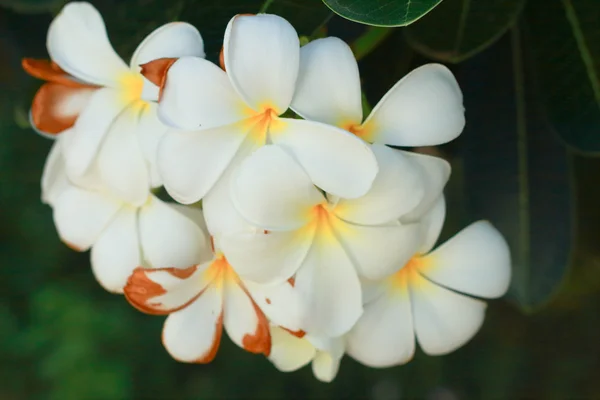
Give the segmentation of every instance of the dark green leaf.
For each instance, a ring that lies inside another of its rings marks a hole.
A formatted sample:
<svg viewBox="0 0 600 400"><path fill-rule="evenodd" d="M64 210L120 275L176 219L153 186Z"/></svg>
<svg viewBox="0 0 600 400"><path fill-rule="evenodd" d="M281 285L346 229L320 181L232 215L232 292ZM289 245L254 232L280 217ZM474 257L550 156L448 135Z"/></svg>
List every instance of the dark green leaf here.
<svg viewBox="0 0 600 400"><path fill-rule="evenodd" d="M412 23L426 14L443 0L323 0L324 3L336 13L345 18L357 22L377 26L404 26Z"/></svg>
<svg viewBox="0 0 600 400"><path fill-rule="evenodd" d="M486 52L464 64L461 73L465 78L463 85L468 122L463 137L463 159L467 209L471 217L488 219L504 234L511 248L513 267L513 278L509 295L524 311L532 311L547 302L561 284L570 263L574 225L574 203L570 157L540 114L535 93L531 86L529 56L521 50L519 32L515 27L511 35L513 51L508 37Z"/></svg>
<svg viewBox="0 0 600 400"><path fill-rule="evenodd" d="M426 56L439 61L457 63L466 59L485 49L498 40L515 21L523 8L526 0L445 0L428 15L404 30L407 41L413 48Z"/></svg>
<svg viewBox="0 0 600 400"><path fill-rule="evenodd" d="M68 0L0 0L0 6L10 8L17 12L24 13L34 13L55 12L59 10Z"/></svg>
<svg viewBox="0 0 600 400"><path fill-rule="evenodd" d="M526 12L530 45L536 57L536 74L549 118L561 137L567 144L580 151L588 153L600 153L600 5L597 0L559 0L545 1L535 0L528 5Z"/></svg>

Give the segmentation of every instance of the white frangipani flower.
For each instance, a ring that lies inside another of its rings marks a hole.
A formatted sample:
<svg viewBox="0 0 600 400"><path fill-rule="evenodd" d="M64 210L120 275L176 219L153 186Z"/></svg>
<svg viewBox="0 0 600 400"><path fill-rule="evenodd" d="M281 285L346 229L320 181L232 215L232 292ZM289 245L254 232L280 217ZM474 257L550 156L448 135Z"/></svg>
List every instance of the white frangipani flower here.
<svg viewBox="0 0 600 400"><path fill-rule="evenodd" d="M178 267L187 267L209 259L211 255L208 238L204 231L204 222L201 210L163 202L153 195L149 195L144 205L138 206L124 202L95 182L92 189L72 184L66 177L64 161L60 152L61 139L54 143L46 163L42 183L42 200L53 207L55 225L62 241L75 250L84 251L91 247L91 259L92 269L97 280L108 291L120 293L133 270L139 266L158 267L166 265Z"/></svg>
<svg viewBox="0 0 600 400"><path fill-rule="evenodd" d="M231 180L231 200L240 215L258 229L254 231L233 232L222 236L221 245L230 262L242 277L259 283L279 283L295 275L296 285L308 304L309 316L305 326L306 331L313 334L335 337L343 334L351 328L362 312L360 285L357 274L376 280L392 273L415 253L419 242L420 224L400 224L397 219L419 207L420 203L439 196L448 177L449 166L441 159L436 175L432 180L418 162L423 156L413 158L395 150L379 145L372 147L381 169L371 189L364 197L348 200L324 196L312 183L308 175L282 147L267 144L243 161Z"/></svg>
<svg viewBox="0 0 600 400"><path fill-rule="evenodd" d="M347 353L366 366L383 367L404 364L412 358L415 350L415 336L426 355L442 355L451 352L463 345L475 335L483 323L486 303L470 296L485 298L498 298L508 290L511 274L510 253L506 241L498 231L486 220L473 223L436 249L431 251L440 233L445 214L443 197L423 222L427 228L424 233L420 248L412 258L394 274L380 281L365 282L365 312L347 336Z"/></svg>
<svg viewBox="0 0 600 400"><path fill-rule="evenodd" d="M300 337L296 336L281 328L276 326L271 326L271 333L272 345L271 352L268 358L275 366L278 369L283 372L291 372L299 369L311 362L313 373L317 379L323 382L332 382L338 372L341 359L344 354L344 340L342 337L336 338L326 338L307 335Z"/></svg>
<svg viewBox="0 0 600 400"><path fill-rule="evenodd" d="M303 318L303 308L292 282L267 286L241 280L218 249L215 248L214 257L211 261L185 269L169 268L154 269L137 268L129 279L124 291L126 297L133 306L146 313L161 315L169 315L164 324L163 333L163 344L172 357L179 361L186 362L207 363L213 360L219 347L223 326L233 342L249 352L269 355L271 351L271 336L269 330L269 321L284 326L293 331L300 331L300 325Z"/></svg>
<svg viewBox="0 0 600 400"><path fill-rule="evenodd" d="M335 37L314 40L301 48L299 73L296 90L290 107L304 118L338 126L354 133L368 142L381 143L398 146L426 146L442 144L455 139L463 130L465 122L461 91L452 73L441 64L428 64L418 68L407 75L388 91L364 121L361 103L361 87L358 66L351 50L347 44Z"/></svg>
<svg viewBox="0 0 600 400"><path fill-rule="evenodd" d="M358 197L368 190L377 172L377 164L367 144L344 130L318 122L280 117L288 108L294 93L299 65L299 41L296 31L285 19L274 15L261 14L252 16L236 16L229 22L224 39L223 52L226 71L201 58L184 57L171 64L160 74L153 74L155 82L164 82L162 97L159 103L159 115L162 121L182 130L169 132L160 143L158 157L159 170L167 190L177 200L185 204L192 203L206 196L209 204L210 191L232 165L232 159L242 160L243 156L270 142L283 148L295 157L315 184L324 190L343 197Z"/></svg>
<svg viewBox="0 0 600 400"><path fill-rule="evenodd" d="M159 140L168 128L159 121L156 112L159 88L142 76L140 66L156 58L191 56L204 57L203 41L197 29L186 23L169 23L155 30L139 45L128 66L116 53L109 42L102 17L92 5L86 2L71 2L66 5L51 23L47 38L47 48L53 63L37 60L25 59L22 65L33 76L49 81L41 87L34 99L31 111L32 125L43 134L54 135L61 133L67 175L73 180L77 180L96 167L103 184L123 200L140 206L146 201L150 188L161 184L156 168L156 148Z"/></svg>

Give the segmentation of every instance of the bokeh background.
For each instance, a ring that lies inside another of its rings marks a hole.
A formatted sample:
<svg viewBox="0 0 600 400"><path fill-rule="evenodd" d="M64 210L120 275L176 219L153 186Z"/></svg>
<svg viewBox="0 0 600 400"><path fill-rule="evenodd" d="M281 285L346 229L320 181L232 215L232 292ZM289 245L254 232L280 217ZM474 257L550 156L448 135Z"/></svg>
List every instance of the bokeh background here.
<svg viewBox="0 0 600 400"><path fill-rule="evenodd" d="M46 58L45 37L50 20L65 2L61 0L0 0L0 400L139 399L396 399L600 399L600 158L600 68L600 4L595 0L480 0L473 2L446 0L414 24L398 29L369 28L333 14L320 0L92 0L104 16L114 48L127 60L141 39L162 23L180 19L195 24L205 37L208 59L217 60L226 23L235 13L275 12L289 19L301 34L312 39L326 34L341 37L353 46L359 60L366 102L372 105L402 76L417 66L432 61L444 62L455 74L463 90L468 126L458 140L440 147L417 149L447 158L454 167L447 189L448 217L442 238L447 238L474 220L487 218L504 233L511 246L514 266L512 287L505 298L490 302L485 325L473 340L457 351L444 357L428 357L419 351L408 365L385 369L370 369L344 357L338 377L330 384L318 383L308 367L293 373L280 373L262 356L247 354L225 339L216 360L208 365L185 365L171 359L161 345L160 335L163 318L144 315L132 308L121 296L106 293L94 280L89 265L89 253L75 253L59 241L53 223L51 209L40 202L40 177L51 141L34 134L26 117L33 94L41 84L20 70L21 57Z"/></svg>

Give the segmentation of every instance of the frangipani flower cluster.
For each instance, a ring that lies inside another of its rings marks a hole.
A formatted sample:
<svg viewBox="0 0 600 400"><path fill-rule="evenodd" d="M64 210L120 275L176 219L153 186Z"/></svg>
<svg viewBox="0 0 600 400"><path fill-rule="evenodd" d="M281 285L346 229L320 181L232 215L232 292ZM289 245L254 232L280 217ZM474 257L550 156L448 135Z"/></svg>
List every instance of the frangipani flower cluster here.
<svg viewBox="0 0 600 400"><path fill-rule="evenodd" d="M203 41L197 29L179 21L158 28L139 45L128 67L111 48L101 16L89 3L75 2L67 4L53 21L48 32L48 49L52 62L24 59L24 68L32 75L47 81L34 97L30 120L37 131L55 139L42 176L42 200L52 207L58 234L65 243L79 251L91 249L91 265L98 282L109 291L122 293L133 306L149 314L167 315L162 336L164 346L177 361L207 363L216 357L223 333L244 350L266 355L280 371L293 371L311 362L315 376L324 382L335 378L344 353L369 366L382 367L404 364L413 357L417 341L426 354L439 355L454 351L474 336L484 321L485 299L503 296L510 282L510 255L505 240L489 222L476 222L433 251L445 217L444 187L450 175L450 165L442 159L387 146L411 147L443 144L459 136L465 124L461 90L450 71L439 63L421 66L396 83L363 121L359 70L349 46L337 38L319 39L301 47L296 31L283 17L267 14L233 16L224 33L221 66L204 59ZM152 191L162 185L177 203L161 201Z"/></svg>

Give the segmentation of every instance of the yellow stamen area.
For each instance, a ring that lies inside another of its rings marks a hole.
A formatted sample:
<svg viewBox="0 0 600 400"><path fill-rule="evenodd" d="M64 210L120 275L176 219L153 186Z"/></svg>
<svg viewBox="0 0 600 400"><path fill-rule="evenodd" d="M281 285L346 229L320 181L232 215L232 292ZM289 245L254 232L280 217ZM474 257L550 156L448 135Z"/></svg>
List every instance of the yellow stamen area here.
<svg viewBox="0 0 600 400"><path fill-rule="evenodd" d="M212 285L216 285L217 289L222 289L225 283L239 283L239 277L232 268L223 254L220 253L216 255L214 260L208 268L203 273L202 279L208 281Z"/></svg>
<svg viewBox="0 0 600 400"><path fill-rule="evenodd" d="M421 277L419 271L423 271L425 269L430 267L431 260L418 254L410 259L404 266L404 267L389 278L388 278L391 290L400 295L408 295L408 285L414 286L419 284L422 279L426 279Z"/></svg>
<svg viewBox="0 0 600 400"><path fill-rule="evenodd" d="M350 132L364 140L368 142L373 142L374 125L371 121L363 124L357 124L353 122L344 122L339 125L342 129L344 129Z"/></svg>
<svg viewBox="0 0 600 400"><path fill-rule="evenodd" d="M336 232L339 234L346 229L345 223L332 213L332 209L328 203L323 203L313 207L310 211L311 215L311 221L305 227L300 230L300 233L309 235L314 233L314 239L318 245L329 245L333 243L338 243Z"/></svg>
<svg viewBox="0 0 600 400"><path fill-rule="evenodd" d="M268 134L276 134L282 130L286 124L285 122L278 118L278 114L274 108L267 105L268 106L260 107L261 111L257 112L255 111L248 112L246 109L242 112L250 116L240 122L241 128L244 132L248 132L248 136L258 145L263 145L266 143Z"/></svg>
<svg viewBox="0 0 600 400"><path fill-rule="evenodd" d="M118 80L120 91L120 96L122 101L126 104L128 104L136 100L141 100L144 82L141 74L132 72L127 72L121 76Z"/></svg>

